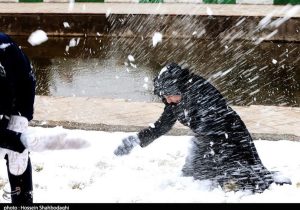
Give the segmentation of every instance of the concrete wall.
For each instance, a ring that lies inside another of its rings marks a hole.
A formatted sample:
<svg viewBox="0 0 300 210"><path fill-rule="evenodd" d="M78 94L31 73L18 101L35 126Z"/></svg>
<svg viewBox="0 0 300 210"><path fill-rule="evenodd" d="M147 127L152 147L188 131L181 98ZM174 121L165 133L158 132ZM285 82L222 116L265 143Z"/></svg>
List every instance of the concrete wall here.
<svg viewBox="0 0 300 210"><path fill-rule="evenodd" d="M159 32L163 34L165 38L185 38L233 40L237 39L246 40L253 40L259 42L266 40L287 41L300 41L300 5L292 6L266 5L222 5L212 4L208 7L200 4L159 4L155 3L151 4L135 3L130 4L124 3L73 3L75 4L65 3L2 3L0 6L0 17L1 23L0 30L12 35L23 35L27 36L37 29L41 29L45 31L48 36L98 36L99 34L105 36L111 36L134 37L138 36L147 37L152 37L155 32ZM64 22L68 23L70 27L64 28ZM259 2L268 4L268 0L263 0ZM249 1L234 0L235 3ZM209 7L213 12L212 16L208 10ZM206 0L201 0L201 2L213 2ZM294 3L300 2L300 0L293 0ZM113 0L121 2L128 0ZM139 2L136 0L130 0L130 2ZM163 0L169 2L172 0Z"/></svg>
<svg viewBox="0 0 300 210"><path fill-rule="evenodd" d="M210 39L233 40L251 40L255 39L259 42L265 40L300 41L300 18L292 18L277 27L270 25L260 28L259 24L263 17L257 17L219 16L211 19L209 16L161 15L148 15L138 14L134 15L112 14L108 17L104 14L90 14L88 15L74 14L0 14L1 23L1 30L11 35L23 35L27 36L37 29L41 29L45 31L48 36L97 36L100 34L104 36L137 37L137 36L152 37L155 32L159 32L163 34L165 38L187 38ZM66 21L70 26L68 29L63 26ZM279 18L273 18L274 23Z"/></svg>
<svg viewBox="0 0 300 210"><path fill-rule="evenodd" d="M0 0L0 3L5 2L97 2L102 3L100 2L111 3L196 3L203 4L201 3L210 4L210 3L217 4L272 4L276 5L293 4L300 4L300 0Z"/></svg>

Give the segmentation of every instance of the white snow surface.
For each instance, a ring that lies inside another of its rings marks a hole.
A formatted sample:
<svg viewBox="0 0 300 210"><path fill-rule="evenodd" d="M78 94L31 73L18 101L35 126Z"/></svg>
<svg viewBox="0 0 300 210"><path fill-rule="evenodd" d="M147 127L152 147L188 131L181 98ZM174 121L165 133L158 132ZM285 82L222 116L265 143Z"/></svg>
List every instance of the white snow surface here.
<svg viewBox="0 0 300 210"><path fill-rule="evenodd" d="M113 152L120 143L122 138L135 133L76 130L71 130L60 127L50 128L30 127L31 131L43 136L55 133L66 132L66 137L57 142L52 138L44 138L42 144L48 145L48 149L41 152L31 152L30 156L33 168L34 202L39 203L298 203L300 196L300 142L284 140L275 141L261 140L255 140L255 145L264 164L269 170L280 171L283 176L292 179L292 185L279 186L273 183L269 189L260 194L251 194L243 191L226 193L219 188L210 189L209 181L205 180L199 181L189 177L182 177L181 172L190 143L191 136L162 136L145 148L135 147L129 155L118 157ZM8 182L5 160L0 159L0 193L3 194L3 189L10 190ZM11 203L9 201L0 196L0 203Z"/></svg>
<svg viewBox="0 0 300 210"><path fill-rule="evenodd" d="M40 30L37 30L32 33L31 34L28 39L28 42L33 46L39 45L48 40L48 38L46 32L43 32L45 31L38 29Z"/></svg>

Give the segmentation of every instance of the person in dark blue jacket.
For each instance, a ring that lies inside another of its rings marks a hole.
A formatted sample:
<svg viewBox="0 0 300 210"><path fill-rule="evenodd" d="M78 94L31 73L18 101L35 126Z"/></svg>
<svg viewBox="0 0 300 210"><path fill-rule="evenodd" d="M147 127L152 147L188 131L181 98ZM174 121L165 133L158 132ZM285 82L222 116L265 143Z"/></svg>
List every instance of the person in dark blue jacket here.
<svg viewBox="0 0 300 210"><path fill-rule="evenodd" d="M114 152L117 156L129 154L134 147L138 145L145 147L161 136L165 134L170 130L177 120L184 125L189 127L195 134L192 140L192 146L182 170L183 176L191 176L199 180L211 180L214 186L220 185L224 191L233 190L233 191L244 190L249 190L253 192L262 192L266 189L275 181L272 173L266 169L259 156L252 138L240 116L230 107L225 99L215 87L201 76L191 73L188 69L184 69L175 63L172 63L165 66L154 80L154 93L160 97L165 105L163 113L154 125L139 131L137 135L131 135L124 139Z"/></svg>
<svg viewBox="0 0 300 210"><path fill-rule="evenodd" d="M8 177L11 189L11 202L14 204L29 204L33 202L32 189L33 191L32 178L32 169L28 151L20 139L22 134L27 130L29 121L33 119L36 81L32 67L28 58L16 43L7 35L3 33L0 33L0 153L6 158L7 162Z"/></svg>

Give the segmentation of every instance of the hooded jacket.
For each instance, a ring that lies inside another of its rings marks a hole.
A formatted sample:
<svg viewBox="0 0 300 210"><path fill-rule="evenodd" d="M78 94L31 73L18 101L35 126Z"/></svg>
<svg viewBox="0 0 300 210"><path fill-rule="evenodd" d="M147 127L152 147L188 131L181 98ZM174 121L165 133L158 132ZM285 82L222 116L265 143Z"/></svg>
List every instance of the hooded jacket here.
<svg viewBox="0 0 300 210"><path fill-rule="evenodd" d="M16 43L8 36L6 34L0 33L0 114L3 115L5 114L9 116L12 115L20 115L26 117L30 121L33 117L33 108L35 92L35 85L36 81L29 60Z"/></svg>
<svg viewBox="0 0 300 210"><path fill-rule="evenodd" d="M3 33L0 33L0 117L0 147L9 149L20 152L24 151L24 145L20 141L20 134L7 129L8 120L11 115L18 115L26 117L30 121L33 117L34 107L35 89L36 81L30 62L28 58L14 41L7 35Z"/></svg>
<svg viewBox="0 0 300 210"><path fill-rule="evenodd" d="M192 138L193 146L191 153L187 158L182 171L185 176L192 176L196 179L210 179L217 180L221 187L226 190L228 184L234 181L236 189L247 189L256 192L263 192L274 180L272 175L263 165L253 142L253 140L244 123L236 112L232 110L223 96L215 87L202 77L192 73L174 63L166 66L154 80L154 93L161 97L165 105L164 110L160 117L154 124L154 126L141 130L138 134L140 141L140 146L144 147L148 145L156 139L170 130L177 120L184 125L189 127L196 135ZM163 97L168 95L181 95L181 101L176 104L168 104Z"/></svg>
<svg viewBox="0 0 300 210"><path fill-rule="evenodd" d="M227 102L220 92L215 87L202 77L193 73L190 73L188 69L183 69L175 63L171 63L164 67L159 74L154 80L154 93L160 97L165 104L164 110L159 119L154 124L154 126L141 130L138 134L143 148L156 139L170 130L177 120L184 125L189 127L196 135L227 135L240 132L248 132L243 122L235 111L231 109ZM181 101L177 104L168 104L164 98L164 95L181 95L182 97Z"/></svg>

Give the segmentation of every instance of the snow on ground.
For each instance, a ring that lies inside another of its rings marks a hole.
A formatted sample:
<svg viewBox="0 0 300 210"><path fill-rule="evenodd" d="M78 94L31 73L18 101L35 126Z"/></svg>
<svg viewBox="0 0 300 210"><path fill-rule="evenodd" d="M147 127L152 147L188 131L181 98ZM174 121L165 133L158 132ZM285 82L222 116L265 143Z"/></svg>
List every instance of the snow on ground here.
<svg viewBox="0 0 300 210"><path fill-rule="evenodd" d="M292 180L293 184L280 186L272 184L270 188L261 194L250 195L246 192L224 192L219 188L210 190L208 181L197 181L189 177L181 177L181 169L188 151L190 136L163 136L145 148L136 147L129 156L118 157L113 154L114 149L118 146L122 138L130 134L123 132L107 132L63 129L67 134L68 144L70 145L70 139L80 140L81 144L76 144L76 149L50 150L39 152L31 152L31 157L33 168L34 196L34 202L39 203L298 203L300 196L300 142L296 142L284 140L278 141L256 140L255 143L261 158L266 167L271 170L280 171ZM0 162L0 194L3 194L3 188L10 190L8 184L5 160L3 158ZM62 128L29 127L37 133L61 132ZM0 203L10 203L0 196Z"/></svg>

